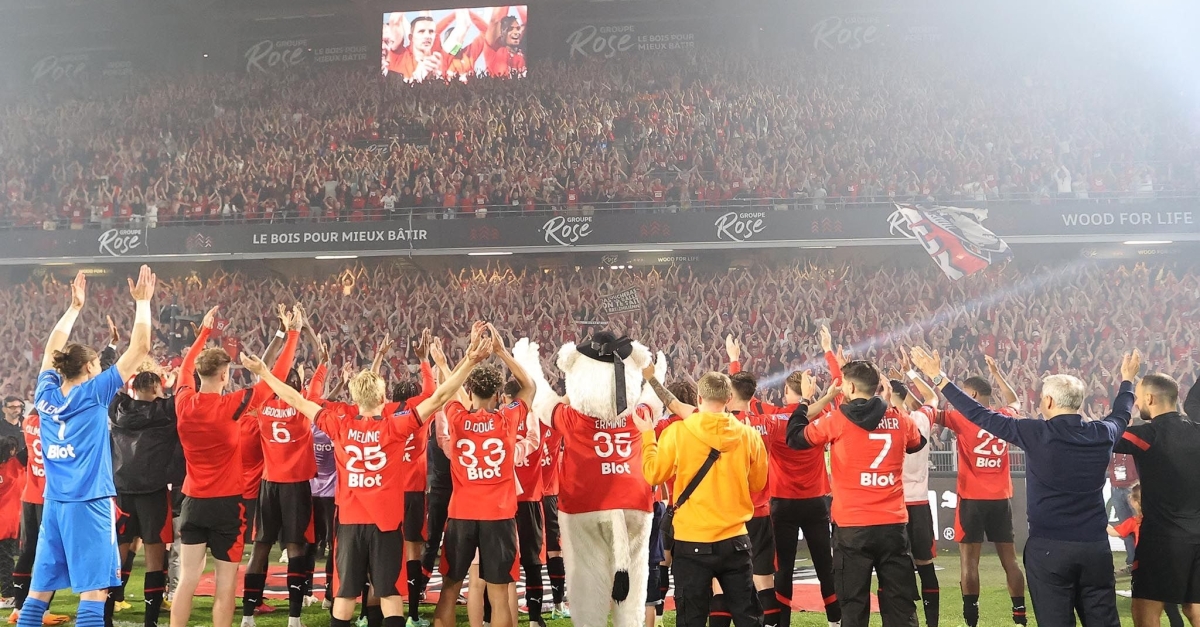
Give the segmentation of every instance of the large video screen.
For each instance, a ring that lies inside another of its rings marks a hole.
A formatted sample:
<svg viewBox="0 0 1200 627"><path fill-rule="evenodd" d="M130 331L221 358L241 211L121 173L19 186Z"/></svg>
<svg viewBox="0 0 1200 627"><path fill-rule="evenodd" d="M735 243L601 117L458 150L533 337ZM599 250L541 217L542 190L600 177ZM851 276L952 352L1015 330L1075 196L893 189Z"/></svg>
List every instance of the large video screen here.
<svg viewBox="0 0 1200 627"><path fill-rule="evenodd" d="M411 83L429 80L467 80L475 76L516 77L525 76L526 66L523 45L528 12L527 5L431 10L384 13L382 34L382 72L385 77L395 77Z"/></svg>

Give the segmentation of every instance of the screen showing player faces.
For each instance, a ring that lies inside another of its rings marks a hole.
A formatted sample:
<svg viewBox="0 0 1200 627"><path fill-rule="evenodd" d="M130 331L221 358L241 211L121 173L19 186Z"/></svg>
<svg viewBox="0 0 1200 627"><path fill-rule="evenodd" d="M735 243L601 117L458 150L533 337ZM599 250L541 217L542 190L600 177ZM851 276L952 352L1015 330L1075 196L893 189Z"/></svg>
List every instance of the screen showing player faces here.
<svg viewBox="0 0 1200 627"><path fill-rule="evenodd" d="M467 80L482 76L501 78L522 77L526 72L524 39L528 10L524 5L393 12L383 14L382 41L382 72L385 77L392 77L409 82L421 82L429 80Z"/></svg>

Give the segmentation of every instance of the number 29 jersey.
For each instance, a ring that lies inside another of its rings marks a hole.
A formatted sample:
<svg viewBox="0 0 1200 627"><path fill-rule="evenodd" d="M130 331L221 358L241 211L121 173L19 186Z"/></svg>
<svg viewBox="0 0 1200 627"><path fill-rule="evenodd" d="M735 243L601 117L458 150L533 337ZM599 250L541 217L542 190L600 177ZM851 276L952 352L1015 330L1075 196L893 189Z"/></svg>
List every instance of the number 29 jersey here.
<svg viewBox="0 0 1200 627"><path fill-rule="evenodd" d="M421 426L415 411L400 410L399 404L386 405L382 416L362 417L357 406L344 403L327 403L316 417L317 428L328 435L333 445L338 477L337 498L339 522L343 524L375 524L383 533L399 529L403 519L403 508L396 505L403 501L406 469L401 462L408 437Z"/></svg>
<svg viewBox="0 0 1200 627"><path fill-rule="evenodd" d="M469 411L458 401L450 401L444 408L451 447L450 464L453 488L448 510L448 518L460 520L505 520L515 518L517 507L517 485L514 458L519 426L527 420L529 409L524 401L518 400L493 411Z"/></svg>
<svg viewBox="0 0 1200 627"><path fill-rule="evenodd" d="M631 415L616 419L616 424L605 424L564 404L558 404L552 412L552 428L564 436L565 446L560 477L559 508L563 513L576 514L613 509L626 509L652 511L652 492L642 473L642 449L639 435ZM644 405L638 405L633 411L648 413L652 410Z"/></svg>
<svg viewBox="0 0 1200 627"><path fill-rule="evenodd" d="M971 422L961 413L948 408L943 413L943 424L956 434L958 463L957 484L956 488L959 499L980 500L1003 500L1013 497L1008 443L994 436ZM1018 413L1010 407L1004 407L997 412L1015 418Z"/></svg>

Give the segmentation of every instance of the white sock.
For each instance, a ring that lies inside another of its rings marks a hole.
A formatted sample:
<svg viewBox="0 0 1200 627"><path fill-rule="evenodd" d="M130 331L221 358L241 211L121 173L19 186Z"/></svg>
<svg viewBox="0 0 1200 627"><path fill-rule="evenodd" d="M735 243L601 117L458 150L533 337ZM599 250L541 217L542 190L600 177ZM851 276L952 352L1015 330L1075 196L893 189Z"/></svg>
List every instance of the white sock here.
<svg viewBox="0 0 1200 627"><path fill-rule="evenodd" d="M301 621L301 617L288 617L288 627L302 627Z"/></svg>
<svg viewBox="0 0 1200 627"><path fill-rule="evenodd" d="M241 624L242 627L255 627L255 618L252 616L243 616Z"/></svg>

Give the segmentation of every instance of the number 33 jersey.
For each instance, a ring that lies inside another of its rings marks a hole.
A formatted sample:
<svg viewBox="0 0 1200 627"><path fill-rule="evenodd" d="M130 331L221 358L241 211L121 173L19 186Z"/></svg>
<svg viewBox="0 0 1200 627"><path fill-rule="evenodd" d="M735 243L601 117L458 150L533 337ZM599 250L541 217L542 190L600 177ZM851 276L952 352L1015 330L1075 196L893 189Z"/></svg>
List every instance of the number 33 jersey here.
<svg viewBox="0 0 1200 627"><path fill-rule="evenodd" d="M408 436L420 428L420 420L414 411L405 410L397 403L386 404L382 416L368 417L361 416L357 406L344 403L327 403L316 417L316 425L333 443L338 479L336 498L339 524L375 524L383 533L399 529L403 519L403 508L397 505L403 501L407 470L402 461Z"/></svg>
<svg viewBox="0 0 1200 627"><path fill-rule="evenodd" d="M561 403L553 409L552 428L564 436L563 467L560 476L559 507L562 512L576 514L613 509L629 509L651 512L652 505L651 490L642 473L642 451L641 440L631 414L617 419L614 424L607 424ZM647 413L652 410L644 405L638 405L633 411Z"/></svg>
<svg viewBox="0 0 1200 627"><path fill-rule="evenodd" d="M449 402L444 409L451 448L450 461L453 490L448 511L448 518L462 520L504 520L516 518L517 484L515 472L516 445L519 426L527 420L529 409L524 401L519 400L492 411L469 411L458 401Z"/></svg>

